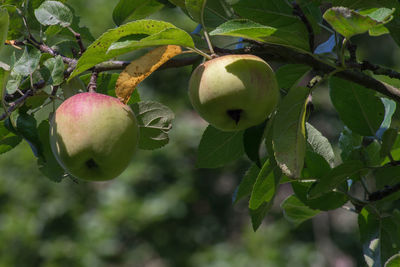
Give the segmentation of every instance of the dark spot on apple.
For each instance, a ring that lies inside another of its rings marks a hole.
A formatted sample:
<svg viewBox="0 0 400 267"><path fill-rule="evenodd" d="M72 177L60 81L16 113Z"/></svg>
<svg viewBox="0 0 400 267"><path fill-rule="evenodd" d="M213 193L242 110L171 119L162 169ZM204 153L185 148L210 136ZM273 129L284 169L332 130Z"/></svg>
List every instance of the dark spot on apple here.
<svg viewBox="0 0 400 267"><path fill-rule="evenodd" d="M90 159L85 162L86 166L90 169L98 168L98 166L96 162L91 158L92 159Z"/></svg>
<svg viewBox="0 0 400 267"><path fill-rule="evenodd" d="M231 110L227 110L227 112L228 116L234 120L237 125L240 119L241 115L241 114L243 110L241 109L235 109Z"/></svg>

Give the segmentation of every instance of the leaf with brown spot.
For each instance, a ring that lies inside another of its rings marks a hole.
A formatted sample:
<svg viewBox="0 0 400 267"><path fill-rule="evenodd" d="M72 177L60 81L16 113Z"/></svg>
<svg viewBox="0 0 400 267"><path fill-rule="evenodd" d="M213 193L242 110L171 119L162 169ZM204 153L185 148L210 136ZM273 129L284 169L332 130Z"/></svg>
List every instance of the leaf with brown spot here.
<svg viewBox="0 0 400 267"><path fill-rule="evenodd" d="M115 90L116 94L120 101L126 104L129 100L131 96L137 85L166 62L173 57L181 53L182 51L181 46L171 45L164 46L158 47L145 54L145 55L131 62L124 70L119 76L117 81Z"/></svg>

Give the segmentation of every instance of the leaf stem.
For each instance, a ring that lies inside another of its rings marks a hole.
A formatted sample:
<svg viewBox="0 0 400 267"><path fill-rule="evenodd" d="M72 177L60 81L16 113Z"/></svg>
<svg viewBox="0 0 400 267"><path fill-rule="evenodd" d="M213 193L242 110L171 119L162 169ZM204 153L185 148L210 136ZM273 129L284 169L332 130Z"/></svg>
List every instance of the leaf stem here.
<svg viewBox="0 0 400 267"><path fill-rule="evenodd" d="M345 39L343 40L341 48L340 53L341 66L344 68L346 68L345 57L345 49L348 42L348 39L347 38L343 38Z"/></svg>

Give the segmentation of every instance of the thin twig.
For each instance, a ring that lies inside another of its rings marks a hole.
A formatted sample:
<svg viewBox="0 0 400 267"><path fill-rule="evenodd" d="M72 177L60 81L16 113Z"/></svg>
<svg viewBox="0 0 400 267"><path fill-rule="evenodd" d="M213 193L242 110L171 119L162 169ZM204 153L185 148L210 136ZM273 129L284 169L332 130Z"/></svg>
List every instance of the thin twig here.
<svg viewBox="0 0 400 267"><path fill-rule="evenodd" d="M81 34L78 33L74 31L71 27L67 27L68 29L74 36L75 37L79 47L80 47L80 49L79 56L83 54L85 51L86 50L84 46L82 41Z"/></svg>
<svg viewBox="0 0 400 267"><path fill-rule="evenodd" d="M90 81L87 88L88 92L94 93L95 91L96 93L97 85L97 81L99 72L97 71L93 71L91 76Z"/></svg>

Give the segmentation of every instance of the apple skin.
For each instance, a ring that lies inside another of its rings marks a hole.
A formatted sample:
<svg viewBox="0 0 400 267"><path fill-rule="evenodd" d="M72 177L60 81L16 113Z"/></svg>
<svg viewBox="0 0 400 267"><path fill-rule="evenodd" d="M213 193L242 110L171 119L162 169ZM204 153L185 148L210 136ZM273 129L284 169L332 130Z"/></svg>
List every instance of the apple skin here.
<svg viewBox="0 0 400 267"><path fill-rule="evenodd" d="M75 177L85 180L92 181L103 181L113 179L119 175L125 170L137 148L139 136L139 130L136 118L129 106L125 105L116 98L97 93L79 93L69 98L60 105L51 119L50 128L50 142L52 151L60 165L70 174Z"/></svg>
<svg viewBox="0 0 400 267"><path fill-rule="evenodd" d="M271 113L275 108L280 98L278 85L273 71L269 65L263 60L257 56L244 54L245 55L228 55L215 58L205 62L197 67L192 74L189 83L189 98L194 108L202 118L215 127L224 131L236 131L245 129L262 123Z"/></svg>

